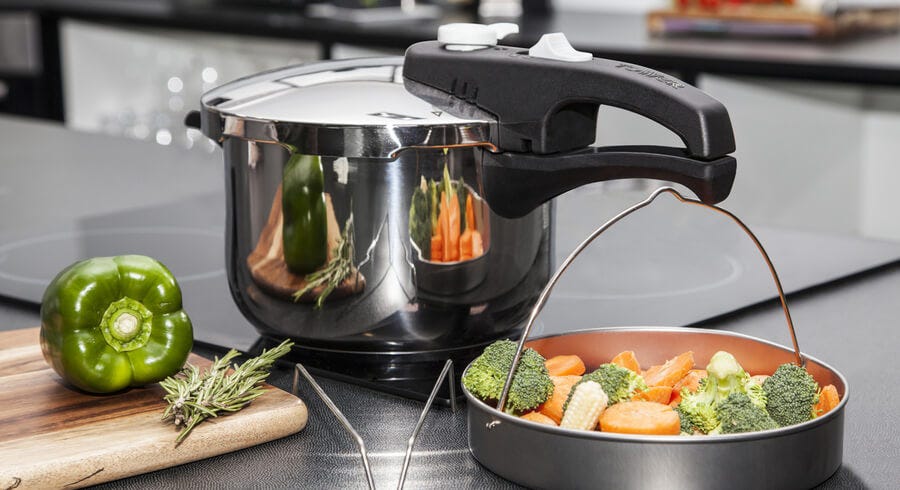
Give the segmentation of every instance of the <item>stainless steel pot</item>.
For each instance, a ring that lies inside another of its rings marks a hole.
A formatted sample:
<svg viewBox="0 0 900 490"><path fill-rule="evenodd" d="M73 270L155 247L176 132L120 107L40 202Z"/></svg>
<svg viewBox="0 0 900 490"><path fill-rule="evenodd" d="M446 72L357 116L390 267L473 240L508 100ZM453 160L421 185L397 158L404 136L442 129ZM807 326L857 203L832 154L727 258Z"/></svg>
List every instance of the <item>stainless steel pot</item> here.
<svg viewBox="0 0 900 490"><path fill-rule="evenodd" d="M385 354L432 353L435 361L443 362L453 350L469 348L514 333L549 274L549 207L542 206L520 218L508 219L492 213L482 199L474 148L487 140L487 121L457 119L406 93L401 83L402 57L322 63L265 74L229 84L204 95L206 133L222 142L226 163L226 183L228 190L227 261L230 286L239 308L265 336L296 338L303 348L333 357L342 353ZM278 208L285 164L296 150L320 156L329 221L343 225L352 215L353 259L361 285L354 284L332 294L320 310L305 298L298 302L291 297L305 274L288 270L272 242L271 235L280 233ZM463 183L478 212L475 221L483 243L483 254L469 261L433 262L410 237L409 219L412 196L423 180L441 183L445 167L454 184ZM261 249L266 259L248 262ZM254 273L270 266L273 272Z"/></svg>
<svg viewBox="0 0 900 490"><path fill-rule="evenodd" d="M265 337L293 337L305 362L366 379L408 380L424 372L428 387L448 357L464 363L493 340L516 335L550 273L551 210L548 199L585 182L644 176L679 181L714 203L728 195L734 174L733 135L724 107L698 90L677 82L676 88L630 68L611 68L611 60L593 60L571 73L611 86L611 94L588 93L576 99L562 91L534 104L535 111L550 111L529 123L522 114L506 117L503 113L529 107L535 87L516 87L523 74L496 79L497 70L477 62L480 55L507 56L506 46L460 51L447 42L414 45L406 57L325 62L273 71L232 82L204 94L198 124L206 135L222 144L226 162L227 210L227 270L232 293L239 308ZM585 148L593 139L597 106L605 102L645 113L683 134L688 150L651 147ZM477 80L478 69L446 87L427 78L457 63L461 74L472 61L489 80ZM567 73L545 58L523 56L513 60L558 77ZM334 278L309 292L304 288L334 264ZM316 307L324 288L330 295ZM451 61L439 59L446 53L456 53Z"/></svg>

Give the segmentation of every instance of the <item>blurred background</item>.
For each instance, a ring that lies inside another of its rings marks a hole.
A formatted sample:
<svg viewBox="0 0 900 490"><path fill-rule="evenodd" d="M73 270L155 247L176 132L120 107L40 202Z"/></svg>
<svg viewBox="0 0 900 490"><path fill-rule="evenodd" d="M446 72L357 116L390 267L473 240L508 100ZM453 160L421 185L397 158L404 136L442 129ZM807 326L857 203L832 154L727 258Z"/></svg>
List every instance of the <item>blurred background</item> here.
<svg viewBox="0 0 900 490"><path fill-rule="evenodd" d="M22 1L0 0L0 113L59 122L72 129L146 141L194 152L214 153L215 145L182 123L186 111L198 108L200 93L226 81L276 67L325 59L401 53L412 42L434 38L438 24L459 21L483 22L512 21L521 25L521 32L503 43L530 47L544 32L563 31L577 49L654 68L694 83L725 103L734 123L738 144L739 176L727 206L752 223L900 241L900 195L893 188L900 175L900 40L896 0L399 0L146 0ZM663 128L623 111L602 108L597 144L633 143L678 144L676 137Z"/></svg>

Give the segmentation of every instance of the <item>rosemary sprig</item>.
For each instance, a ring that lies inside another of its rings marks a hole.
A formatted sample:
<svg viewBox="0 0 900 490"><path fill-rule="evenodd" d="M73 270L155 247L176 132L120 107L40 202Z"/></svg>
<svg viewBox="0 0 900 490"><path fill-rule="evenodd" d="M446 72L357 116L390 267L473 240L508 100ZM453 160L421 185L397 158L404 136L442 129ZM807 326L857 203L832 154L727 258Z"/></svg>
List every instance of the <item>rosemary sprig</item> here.
<svg viewBox="0 0 900 490"><path fill-rule="evenodd" d="M207 371L202 373L197 366L187 364L179 373L160 382L161 387L167 392L164 399L168 404L162 415L163 420L171 419L175 426L183 428L174 442L179 445L198 424L210 417L216 417L224 413L236 412L264 393L261 384L268 377L270 369L276 360L291 350L293 342L286 340L276 347L264 351L257 357L252 358L239 365L232 366L231 361L239 355L238 351L232 349L221 358L216 357ZM234 370L229 374L228 369Z"/></svg>
<svg viewBox="0 0 900 490"><path fill-rule="evenodd" d="M352 214L346 221L340 238L333 251L332 258L323 268L305 276L306 285L292 295L295 302L311 291L319 287L325 286L316 298L315 309L321 309L327 298L352 272L354 256L353 218Z"/></svg>

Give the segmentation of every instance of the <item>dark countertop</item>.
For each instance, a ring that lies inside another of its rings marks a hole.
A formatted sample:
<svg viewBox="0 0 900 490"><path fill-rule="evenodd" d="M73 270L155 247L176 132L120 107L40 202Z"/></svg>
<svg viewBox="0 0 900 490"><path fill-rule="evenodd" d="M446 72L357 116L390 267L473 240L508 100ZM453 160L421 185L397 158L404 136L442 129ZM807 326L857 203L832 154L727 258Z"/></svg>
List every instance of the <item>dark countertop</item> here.
<svg viewBox="0 0 900 490"><path fill-rule="evenodd" d="M900 399L894 382L900 375L896 354L900 339L895 319L900 317L900 304L896 300L900 287L900 265L895 265L790 298L802 350L831 364L845 375L854 392L847 405L843 467L820 488L831 489L860 488L895 488L900 479L900 437L896 429ZM310 407L309 426L296 435L230 454L105 484L101 488L193 488L199 485L205 488L360 488L366 486L360 460L350 439L305 382L301 382L301 396ZM326 379L318 379L366 442L376 483L380 487L396 486L406 444L423 404ZM426 420L412 458L406 488L446 488L451 480L456 488L510 488L514 486L481 468L467 450L465 408L455 413L445 408L435 408ZM780 307L772 302L701 325L752 335L782 343L788 343ZM37 325L37 313L15 305L0 302L0 324L4 329ZM271 384L290 390L291 369L281 365L270 378ZM194 351L207 356L222 354L224 350L201 346Z"/></svg>
<svg viewBox="0 0 900 490"><path fill-rule="evenodd" d="M790 303L802 351L827 362L845 375L854 393L847 406L843 466L822 488L891 488L900 483L900 440L896 428L900 395L893 387L900 371L895 359L900 336L895 323L900 314L900 263L894 263L791 295ZM264 488L328 487L333 488L362 487L365 483L359 457L350 439L305 382L301 382L300 395L310 407L310 423L301 433L249 449L106 484L103 488L163 487ZM366 441L377 486L396 486L407 440L423 404L332 380L318 378L325 389ZM454 413L445 408L437 408L427 418L413 456L407 482L409 488L446 488L451 481L460 488L508 488L513 486L482 468L468 452L465 410ZM771 301L696 325L703 328L721 328L787 344L789 340L779 306ZM147 143L121 141L117 144L100 135L86 135L7 120L5 134L13 135L12 128L27 129L37 137L53 133L54 138L42 138L66 149L74 158L91 148L134 148L156 159ZM36 304L0 298L0 330L34 327L40 322ZM170 162L190 169L190 174L212 186L219 186L214 154ZM8 144L0 156L20 160L34 153L23 136L20 145ZM283 389L290 389L291 366L280 366L269 381ZM582 328L562 319L567 312L547 310L541 319L545 324ZM199 343L194 351L205 356L221 355L225 349ZM837 238L822 234L818 239L822 250L833 250ZM7 225L20 226L7 210ZM32 222L42 218L38 210L33 210ZM232 319L237 324L250 328L243 319ZM116 159L116 151L106 157Z"/></svg>
<svg viewBox="0 0 900 490"><path fill-rule="evenodd" d="M596 55L678 72L688 79L699 73L712 73L845 82L857 84L900 85L900 33L854 39L834 43L806 41L729 39L656 39L647 35L642 16L633 15L571 12L558 12L551 15L520 18L521 34L503 41L511 45L531 46L543 33L560 31L565 33L576 48L589 51ZM464 12L450 12L437 21L420 21L359 25L335 21L311 19L299 13L284 10L242 9L216 6L211 0L0 0L0 9L33 11L50 18L67 18L150 26L178 28L236 34L319 41L326 44L341 43L389 48L404 48L414 42L435 38L438 24L473 20L472 15Z"/></svg>

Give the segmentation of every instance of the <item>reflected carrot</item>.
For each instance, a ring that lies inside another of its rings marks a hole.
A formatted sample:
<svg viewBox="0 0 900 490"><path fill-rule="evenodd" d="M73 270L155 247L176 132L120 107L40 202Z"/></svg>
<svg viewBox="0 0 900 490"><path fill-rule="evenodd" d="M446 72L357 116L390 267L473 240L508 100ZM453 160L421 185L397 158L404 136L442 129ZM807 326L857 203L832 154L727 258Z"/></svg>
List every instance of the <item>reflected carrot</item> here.
<svg viewBox="0 0 900 490"><path fill-rule="evenodd" d="M484 248L482 236L479 231L473 229L472 236L472 253L474 259L484 254Z"/></svg>
<svg viewBox="0 0 900 490"><path fill-rule="evenodd" d="M434 262L443 262L443 239L442 235L438 234L431 237L431 251L430 260Z"/></svg>

